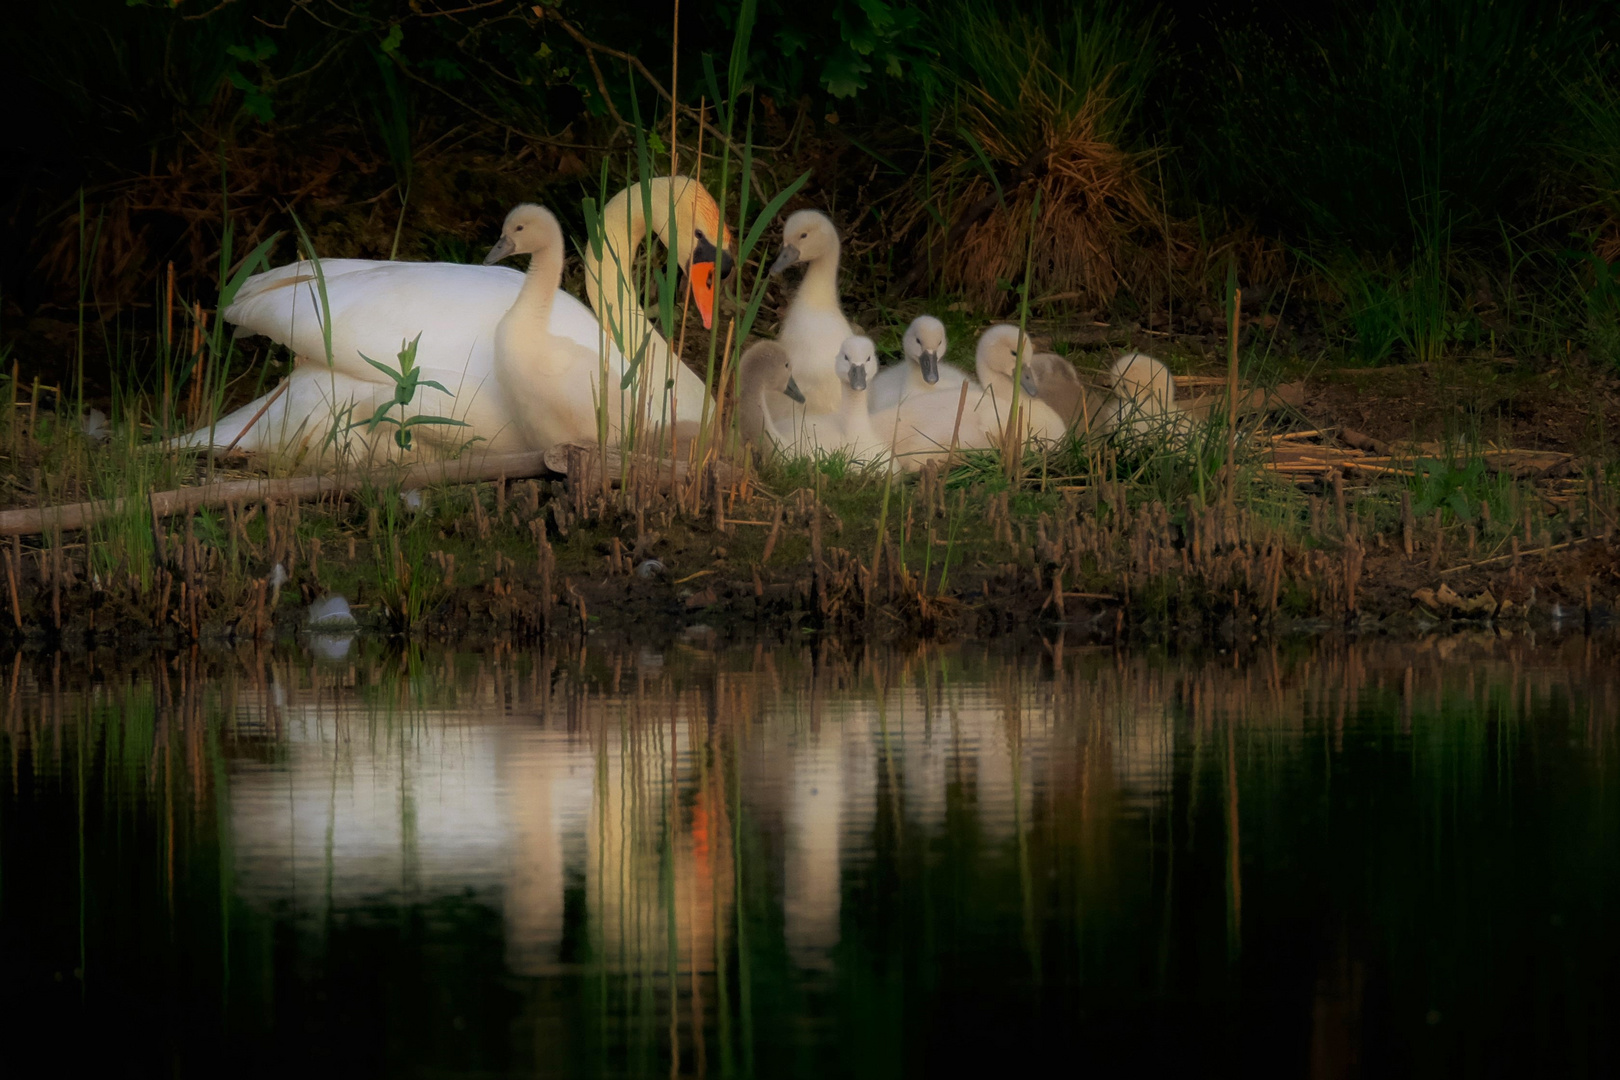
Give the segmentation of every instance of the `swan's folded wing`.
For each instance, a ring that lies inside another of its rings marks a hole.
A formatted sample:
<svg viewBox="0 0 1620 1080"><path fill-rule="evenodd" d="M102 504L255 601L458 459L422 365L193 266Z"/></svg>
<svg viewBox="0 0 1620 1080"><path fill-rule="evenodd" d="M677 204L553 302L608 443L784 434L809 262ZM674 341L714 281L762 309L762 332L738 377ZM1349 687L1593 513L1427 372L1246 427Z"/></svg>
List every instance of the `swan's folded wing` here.
<svg viewBox="0 0 1620 1080"><path fill-rule="evenodd" d="M505 268L438 263L373 262L364 260L322 260L321 270L331 314L332 364L339 371L364 379L377 377L361 355L386 363L396 358L404 343L420 334L419 361L443 368L490 367L472 359L479 351L489 352L494 328L516 297L523 275ZM245 333L262 334L310 361L325 361L326 349L319 281L310 262L281 267L250 279L223 316Z"/></svg>

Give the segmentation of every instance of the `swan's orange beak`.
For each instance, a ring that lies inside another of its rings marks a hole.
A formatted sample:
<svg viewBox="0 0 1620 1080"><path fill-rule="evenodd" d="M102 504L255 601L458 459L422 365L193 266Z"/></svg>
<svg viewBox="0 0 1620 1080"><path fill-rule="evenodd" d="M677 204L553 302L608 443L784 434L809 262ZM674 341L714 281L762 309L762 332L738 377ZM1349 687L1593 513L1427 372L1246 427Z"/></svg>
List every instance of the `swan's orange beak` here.
<svg viewBox="0 0 1620 1080"><path fill-rule="evenodd" d="M689 276L693 300L696 304L705 329L712 329L712 325L716 294L716 265L712 259L703 261L695 259L690 265Z"/></svg>

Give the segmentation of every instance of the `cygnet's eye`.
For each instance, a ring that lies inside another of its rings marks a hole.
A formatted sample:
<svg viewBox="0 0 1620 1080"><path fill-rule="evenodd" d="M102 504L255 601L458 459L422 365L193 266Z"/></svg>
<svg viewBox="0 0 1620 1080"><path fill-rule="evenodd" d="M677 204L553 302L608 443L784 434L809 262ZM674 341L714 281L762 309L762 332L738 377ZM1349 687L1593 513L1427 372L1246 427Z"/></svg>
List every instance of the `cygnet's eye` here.
<svg viewBox="0 0 1620 1080"><path fill-rule="evenodd" d="M514 232L520 232L524 230L524 226L520 224L520 225L514 227Z"/></svg>
<svg viewBox="0 0 1620 1080"><path fill-rule="evenodd" d="M806 231L801 233L800 240L808 238L808 232Z"/></svg>

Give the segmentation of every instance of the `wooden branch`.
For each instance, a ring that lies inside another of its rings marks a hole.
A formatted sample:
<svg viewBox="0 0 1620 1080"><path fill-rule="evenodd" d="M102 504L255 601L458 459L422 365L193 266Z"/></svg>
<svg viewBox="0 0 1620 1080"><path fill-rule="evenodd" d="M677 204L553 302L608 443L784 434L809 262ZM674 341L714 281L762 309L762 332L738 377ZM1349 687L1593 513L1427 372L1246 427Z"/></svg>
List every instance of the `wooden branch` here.
<svg viewBox="0 0 1620 1080"><path fill-rule="evenodd" d="M1599 536L1590 536L1533 549L1510 553L1474 562L1467 563L1441 570L1440 577L1464 571L1482 568L1509 562L1516 558L1522 559L1549 555L1561 551L1585 545L1606 538Z"/></svg>
<svg viewBox="0 0 1620 1080"><path fill-rule="evenodd" d="M1375 454L1388 456L1391 452L1388 444L1382 441L1347 427L1341 427L1338 434L1339 439L1349 446Z"/></svg>
<svg viewBox="0 0 1620 1080"><path fill-rule="evenodd" d="M437 485L535 477L549 473L543 452L472 456L448 462L386 467L318 476L283 478L254 478L151 493L146 498L154 518L165 517L203 507L270 500L305 500L335 493L355 492L369 486L397 484L403 491ZM130 499L115 499L0 512L0 536L39 534L48 530L62 532L82 529L127 511Z"/></svg>

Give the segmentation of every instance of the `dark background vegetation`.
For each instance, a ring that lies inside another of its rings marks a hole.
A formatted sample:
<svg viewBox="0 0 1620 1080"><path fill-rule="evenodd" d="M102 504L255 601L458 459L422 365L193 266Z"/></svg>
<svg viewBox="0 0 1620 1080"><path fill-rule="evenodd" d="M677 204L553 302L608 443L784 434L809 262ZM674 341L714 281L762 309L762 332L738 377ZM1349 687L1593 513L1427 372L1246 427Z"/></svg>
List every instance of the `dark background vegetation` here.
<svg viewBox="0 0 1620 1080"><path fill-rule="evenodd" d="M1620 96L1611 41L1620 7L1483 0L1345 0L1310 5L1216 0L1169 5L978 0L834 0L828 5L759 0L749 40L752 131L760 184L773 190L807 169L813 176L796 203L826 207L847 232L846 290L867 306L933 295L989 317L1016 304L1032 230L1030 299L1046 318L1099 317L1176 330L1218 329L1220 292L1232 266L1248 297L1288 297L1285 344L1371 364L1402 360L1587 357L1600 366L1620 359ZM140 367L144 352L115 342L155 326L170 262L186 302L212 303L227 212L235 222L234 257L300 216L322 254L459 260L480 257L512 202L540 198L579 228L579 198L598 187L601 166L625 172L637 116L649 126L654 157L668 155L668 108L646 76L677 90L683 169L696 168L697 109L722 89L735 29L750 13L741 0L687 1L676 26L672 4L436 0L67 0L8 6L0 51L6 168L0 184L0 340L26 376L65 381L81 306L113 362ZM705 134L705 175L713 179L715 136ZM285 238L272 261L294 256Z"/></svg>

